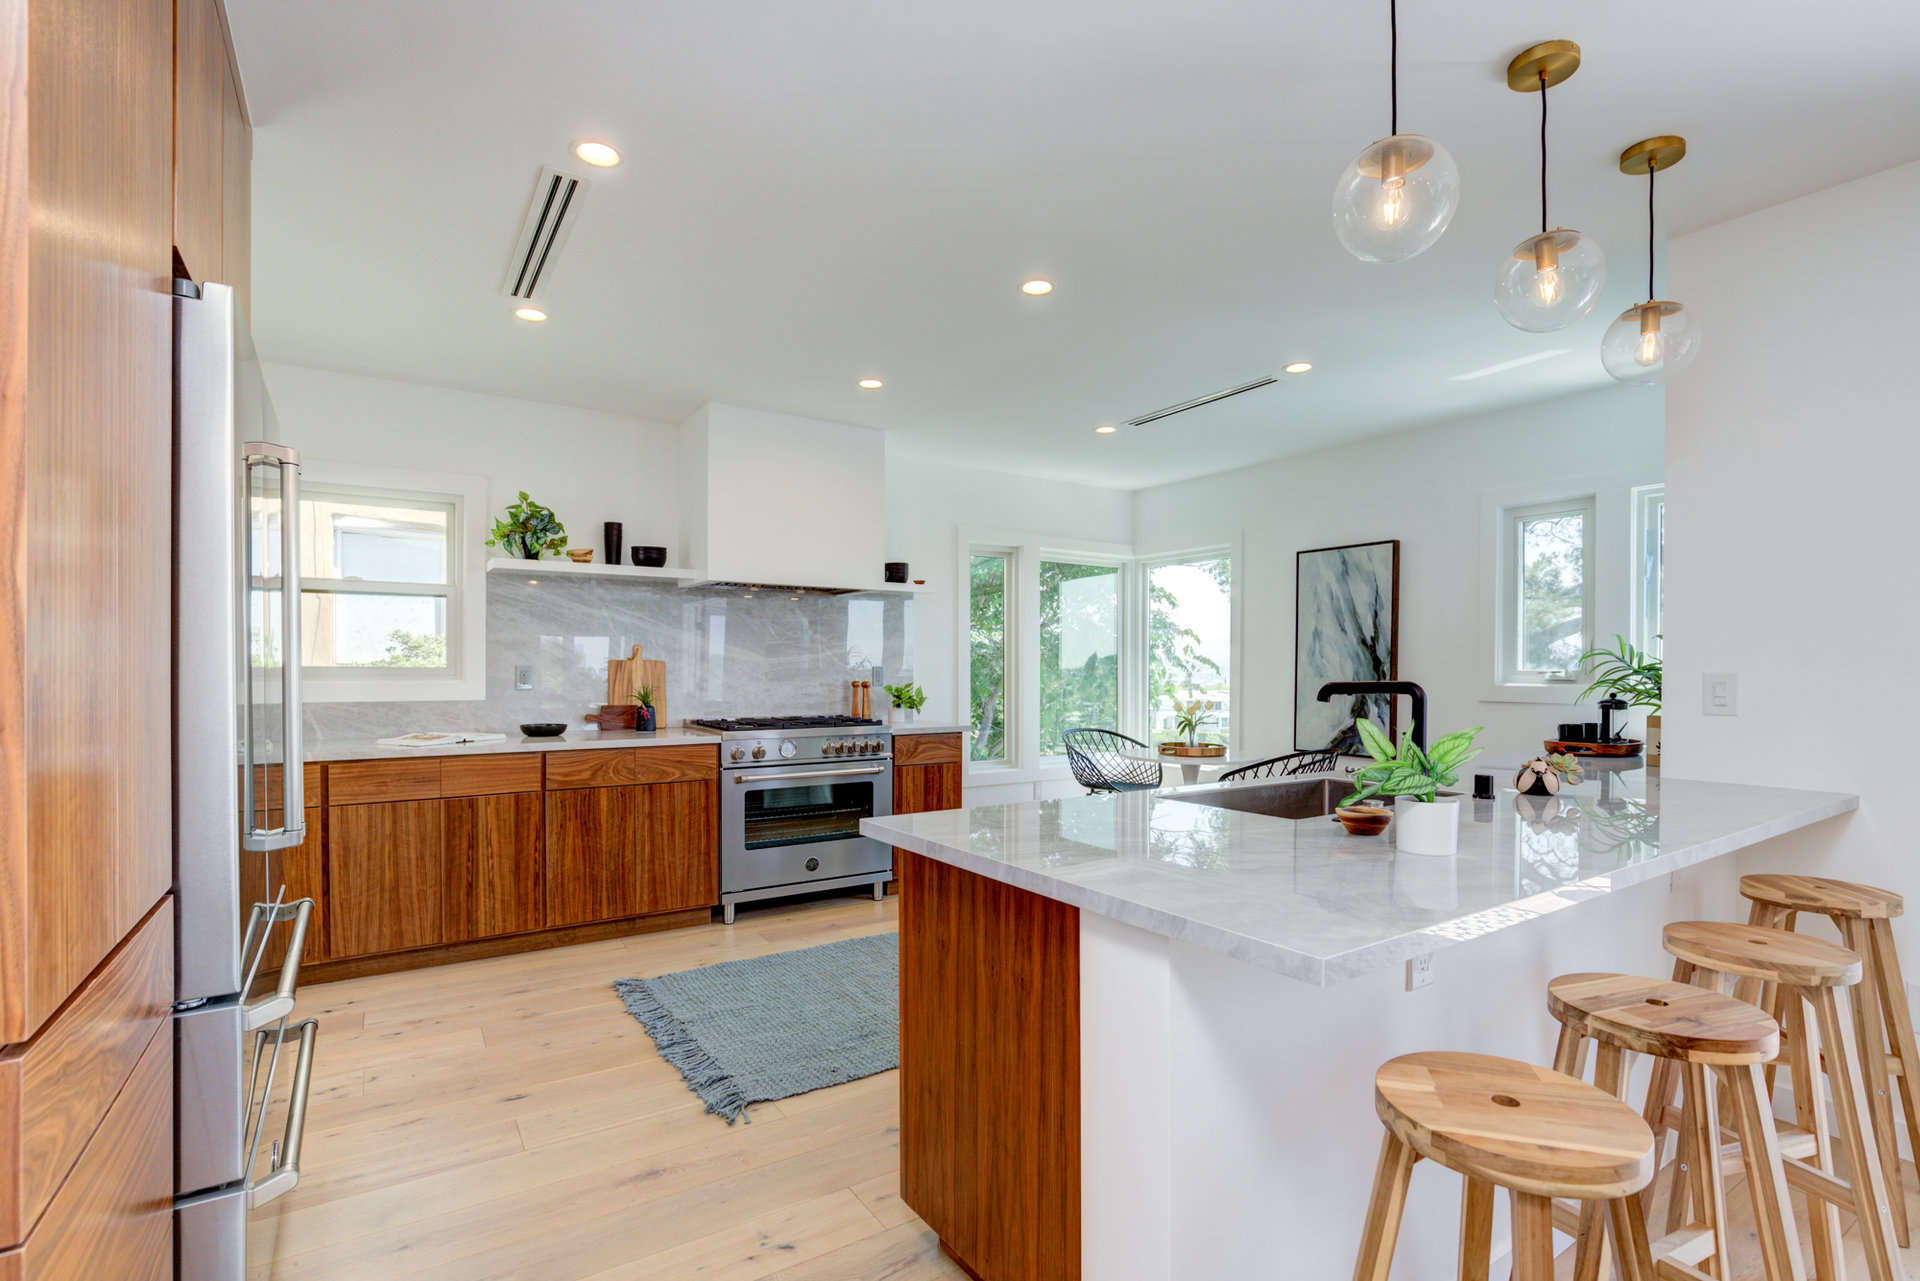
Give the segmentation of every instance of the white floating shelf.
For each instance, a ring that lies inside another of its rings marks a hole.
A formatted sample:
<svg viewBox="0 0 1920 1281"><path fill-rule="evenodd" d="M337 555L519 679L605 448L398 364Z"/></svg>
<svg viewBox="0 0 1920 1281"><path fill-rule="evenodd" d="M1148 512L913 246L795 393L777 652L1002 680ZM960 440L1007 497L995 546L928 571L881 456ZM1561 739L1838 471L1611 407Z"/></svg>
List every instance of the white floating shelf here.
<svg viewBox="0 0 1920 1281"><path fill-rule="evenodd" d="M679 584L697 581L700 576L691 570L673 567L643 567L597 563L580 564L567 560L548 560L530 561L519 558L491 558L485 563L488 574L505 573L535 577L544 576L577 577L659 582Z"/></svg>

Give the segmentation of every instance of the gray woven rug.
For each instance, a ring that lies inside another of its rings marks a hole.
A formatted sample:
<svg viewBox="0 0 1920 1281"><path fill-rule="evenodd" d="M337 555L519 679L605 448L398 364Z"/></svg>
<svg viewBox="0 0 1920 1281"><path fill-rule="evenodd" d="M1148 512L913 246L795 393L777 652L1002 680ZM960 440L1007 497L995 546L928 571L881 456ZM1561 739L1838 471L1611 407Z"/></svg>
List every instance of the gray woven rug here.
<svg viewBox="0 0 1920 1281"><path fill-rule="evenodd" d="M711 1111L732 1123L750 1103L775 1100L898 1068L898 935L889 933L743 960L725 962L648 979L619 979L613 984L627 1008Z"/></svg>

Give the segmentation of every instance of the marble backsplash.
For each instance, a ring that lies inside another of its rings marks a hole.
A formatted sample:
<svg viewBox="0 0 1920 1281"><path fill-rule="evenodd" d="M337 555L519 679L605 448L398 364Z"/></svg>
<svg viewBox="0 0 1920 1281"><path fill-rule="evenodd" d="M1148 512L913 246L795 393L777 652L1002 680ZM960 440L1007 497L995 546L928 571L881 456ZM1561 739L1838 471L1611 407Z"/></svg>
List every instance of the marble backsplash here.
<svg viewBox="0 0 1920 1281"><path fill-rule="evenodd" d="M699 717L846 712L849 680L872 679L877 666L888 684L913 678L911 599L681 588L613 580L488 576L485 701L307 702L304 719L310 754L319 755L328 739L363 740L413 731L478 730L509 732L523 722L560 721L576 724L605 697L605 663L642 645L645 657L666 662L666 689L655 693L664 726ZM516 665L532 666L533 689L517 690L514 678ZM876 708L885 705L876 687Z"/></svg>

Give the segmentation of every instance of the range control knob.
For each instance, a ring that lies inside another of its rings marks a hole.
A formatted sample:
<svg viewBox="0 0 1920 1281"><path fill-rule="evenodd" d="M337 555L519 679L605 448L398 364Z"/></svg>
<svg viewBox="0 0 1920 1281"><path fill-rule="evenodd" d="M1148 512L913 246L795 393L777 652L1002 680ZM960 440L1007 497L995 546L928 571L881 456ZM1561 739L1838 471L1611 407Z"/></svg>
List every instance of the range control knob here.
<svg viewBox="0 0 1920 1281"><path fill-rule="evenodd" d="M796 753L796 746L791 740L781 742L778 750L781 757L786 758L792 758Z"/></svg>
<svg viewBox="0 0 1920 1281"><path fill-rule="evenodd" d="M822 753L825 755L836 755L840 753L841 749L841 745L836 741L828 741L822 744Z"/></svg>
<svg viewBox="0 0 1920 1281"><path fill-rule="evenodd" d="M766 756L766 749L764 745L756 744L752 750L752 757L757 760L762 759Z"/></svg>
<svg viewBox="0 0 1920 1281"><path fill-rule="evenodd" d="M737 746L731 749L730 759L737 761L745 759L746 752L743 747Z"/></svg>

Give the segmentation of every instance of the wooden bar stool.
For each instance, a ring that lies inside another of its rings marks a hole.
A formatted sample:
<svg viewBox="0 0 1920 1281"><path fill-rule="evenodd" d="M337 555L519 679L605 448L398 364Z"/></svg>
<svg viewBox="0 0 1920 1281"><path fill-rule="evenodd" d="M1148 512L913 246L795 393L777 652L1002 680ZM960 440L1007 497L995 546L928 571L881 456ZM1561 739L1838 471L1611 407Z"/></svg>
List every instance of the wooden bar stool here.
<svg viewBox="0 0 1920 1281"><path fill-rule="evenodd" d="M1666 926L1662 943L1676 959L1675 981L1715 989L1724 975L1773 988L1791 1077L1797 1125L1781 1137L1782 1162L1788 1183L1807 1195L1814 1274L1821 1281L1834 1281L1843 1276L1839 1210L1854 1214L1872 1281L1903 1281L1905 1272L1895 1255L1887 1188L1878 1159L1852 1021L1842 1015L1836 991L1860 984L1862 958L1837 944L1773 927L1721 922L1681 922ZM1647 1107L1657 1141L1676 1115L1665 1106L1671 1094L1657 1062ZM1841 1179L1833 1144L1836 1137L1849 1154L1848 1178ZM1696 1145L1682 1129L1679 1164L1687 1164ZM1822 1048L1832 1094L1831 1109L1819 1082ZM1671 1204L1689 1195L1691 1180L1681 1183L1677 1175Z"/></svg>
<svg viewBox="0 0 1920 1281"><path fill-rule="evenodd" d="M1663 1274L1694 1278L1706 1275L1692 1266L1705 1262L1714 1277L1731 1278L1731 1233L1727 1227L1718 1084L1727 1093L1755 1210L1755 1228L1768 1281L1804 1281L1803 1263L1761 1065L1779 1053L1779 1028L1774 1018L1753 1004L1684 983L1607 973L1579 973L1554 978L1548 988L1548 1011L1562 1024L1554 1068L1575 1077L1581 1073L1589 1040L1597 1046L1594 1084L1606 1093L1625 1099L1628 1054L1645 1054L1681 1077L1684 1091L1679 1126L1706 1159L1692 1161L1689 1184L1698 1221L1679 1224L1652 1247ZM1600 1275L1602 1253L1597 1212L1591 1202L1581 1208L1576 1227L1575 1281L1592 1281ZM1659 1098L1671 1088L1656 1080L1651 1093Z"/></svg>
<svg viewBox="0 0 1920 1281"><path fill-rule="evenodd" d="M1904 912L1902 896L1864 884L1816 877L1768 874L1742 876L1740 891L1751 902L1750 923L1792 930L1800 912L1816 912L1833 920L1846 947L1860 955L1865 971L1853 1001L1855 1033L1885 1181L1888 1187L1896 1239L1902 1247L1910 1245L1910 1228L1904 1199L1892 1102L1896 1079L1909 1140L1920 1153L1920 1116L1916 1115L1914 1076L1920 1064L1902 973L1889 922Z"/></svg>
<svg viewBox="0 0 1920 1281"><path fill-rule="evenodd" d="M1437 1052L1406 1055L1387 1062L1376 1074L1376 1111L1386 1128L1354 1276L1356 1281L1387 1281L1414 1162L1423 1157L1464 1176L1459 1267L1460 1281L1488 1281L1494 1187L1507 1188L1512 1204L1512 1281L1553 1281L1553 1197L1600 1203L1607 1209L1620 1281L1654 1281L1640 1192L1654 1173L1652 1135L1643 1119L1625 1104L1584 1082L1544 1067L1476 1054Z"/></svg>

